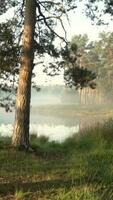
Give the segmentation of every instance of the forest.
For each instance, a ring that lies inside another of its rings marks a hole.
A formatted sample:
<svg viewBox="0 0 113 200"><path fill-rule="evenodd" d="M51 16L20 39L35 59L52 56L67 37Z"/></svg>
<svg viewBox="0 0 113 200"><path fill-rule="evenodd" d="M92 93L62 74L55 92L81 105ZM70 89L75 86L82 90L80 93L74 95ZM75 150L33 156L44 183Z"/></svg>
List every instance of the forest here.
<svg viewBox="0 0 113 200"><path fill-rule="evenodd" d="M113 106L113 90L113 31L107 31L108 24L112 22L113 12L113 4L112 0L61 0L63 1L55 0L0 0L0 17L2 17L10 11L11 15L0 23L0 200L100 200L113 200ZM94 24L100 27L105 25L105 31L100 32L96 40L91 41L87 34L78 34L74 33L72 38L68 40L68 31L65 24L66 20L70 26L70 13L76 13L82 3L84 7L84 14ZM42 81L40 73L35 74L35 69L42 69L44 75L50 77L51 84L46 87L43 84L37 85L35 79ZM62 77L62 84L52 85L52 81L57 77ZM10 135L4 133L5 125L11 127L10 131ZM34 132L30 130L33 124L35 127ZM56 140L53 134L56 134ZM61 30L59 34L58 28Z"/></svg>

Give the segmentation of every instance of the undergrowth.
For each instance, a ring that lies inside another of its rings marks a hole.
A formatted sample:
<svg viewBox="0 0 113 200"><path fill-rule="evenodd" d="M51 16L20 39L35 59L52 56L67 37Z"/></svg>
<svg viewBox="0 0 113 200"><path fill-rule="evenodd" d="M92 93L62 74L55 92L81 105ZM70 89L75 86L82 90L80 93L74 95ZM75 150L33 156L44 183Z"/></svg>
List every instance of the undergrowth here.
<svg viewBox="0 0 113 200"><path fill-rule="evenodd" d="M95 128L86 129L77 134L72 137L67 139L62 143L50 142L48 138L43 136L39 138L36 137L36 135L31 135L30 138L31 145L34 150L32 153L19 151L15 151L11 146L11 138L0 138L0 199L29 200L37 200L35 199L44 200L113 200L113 120L110 120L103 125L98 124Z"/></svg>

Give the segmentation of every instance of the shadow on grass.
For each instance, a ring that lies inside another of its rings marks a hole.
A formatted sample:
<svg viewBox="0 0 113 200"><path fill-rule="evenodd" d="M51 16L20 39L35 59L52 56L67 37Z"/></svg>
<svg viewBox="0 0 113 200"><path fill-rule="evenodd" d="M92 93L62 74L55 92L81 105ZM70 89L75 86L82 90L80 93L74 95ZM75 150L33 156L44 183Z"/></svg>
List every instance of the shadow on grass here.
<svg viewBox="0 0 113 200"><path fill-rule="evenodd" d="M51 188L57 189L62 188L66 188L68 189L73 187L74 186L79 186L80 184L80 180L76 180L72 181L71 179L67 180L59 179L55 179L57 180L50 180L34 182L29 182L23 183L18 181L18 182L2 183L0 183L0 194L5 194L3 195L10 193L10 194L14 194L15 191L18 190L28 191L32 192L48 190L53 189Z"/></svg>
<svg viewBox="0 0 113 200"><path fill-rule="evenodd" d="M40 181L34 183L32 182L22 183L20 182L0 183L0 196L14 195L15 193L15 191L23 191L23 193L28 192L28 190L31 194L35 194L35 198L38 192L39 195L39 193L43 195L45 194L49 195L50 192L50 196L53 193L58 195L57 192L60 191L60 192L63 191L68 194L69 191L71 191L71 195L74 196L73 189L75 190L75 194L82 192L84 196L81 195L82 198L77 198L77 200L81 200L80 199L84 200L84 197L87 196L88 192L92 194L92 197L94 194L99 196L98 200L112 200L113 194L113 189L112 185L106 185L108 186L102 185L98 185L94 182L93 182L88 185L83 181L79 179L78 181L77 179L72 181L71 179L67 180L59 179L54 180ZM70 199L68 196L69 195L66 195L67 197L66 200ZM97 200L97 198L91 198L92 199ZM87 199L87 200L91 199L89 198ZM65 198L60 198L63 199ZM75 199L74 197L73 200ZM86 189L87 187L87 191ZM65 194L63 195L65 196Z"/></svg>

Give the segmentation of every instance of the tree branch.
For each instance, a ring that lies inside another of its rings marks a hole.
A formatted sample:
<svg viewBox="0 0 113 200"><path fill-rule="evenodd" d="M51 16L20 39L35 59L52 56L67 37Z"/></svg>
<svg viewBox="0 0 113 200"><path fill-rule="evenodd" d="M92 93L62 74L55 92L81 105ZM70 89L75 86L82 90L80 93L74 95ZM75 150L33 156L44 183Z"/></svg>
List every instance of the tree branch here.
<svg viewBox="0 0 113 200"><path fill-rule="evenodd" d="M47 4L60 5L61 3L60 2L56 3L52 1L48 0L50 1L48 1L44 0L46 1L41 1L41 4L46 4L47 2Z"/></svg>
<svg viewBox="0 0 113 200"><path fill-rule="evenodd" d="M51 32L53 32L56 36L62 40L67 44L67 42L66 38L63 37L56 33L48 24L46 18L43 14L41 10L40 3L38 3L36 4L39 12L40 16L42 16L42 18L45 24Z"/></svg>

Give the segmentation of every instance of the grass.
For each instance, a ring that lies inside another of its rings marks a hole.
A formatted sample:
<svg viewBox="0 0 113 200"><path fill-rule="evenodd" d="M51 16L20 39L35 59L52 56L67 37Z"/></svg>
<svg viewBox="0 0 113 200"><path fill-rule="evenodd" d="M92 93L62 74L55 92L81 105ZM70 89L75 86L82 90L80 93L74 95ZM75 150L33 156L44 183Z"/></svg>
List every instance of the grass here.
<svg viewBox="0 0 113 200"><path fill-rule="evenodd" d="M11 148L11 138L0 138L0 200L12 199L15 200L83 200L113 200L113 120L110 120L103 125L98 125L94 128L86 129L77 135L67 139L65 142L61 143L49 142L47 137L43 137L37 138L35 134L30 137L31 143L35 150L35 152L31 153L16 151Z"/></svg>
<svg viewBox="0 0 113 200"><path fill-rule="evenodd" d="M24 198L28 196L30 193L31 192L24 192L21 190L17 191L16 191L14 195L14 199L17 200L24 200Z"/></svg>

